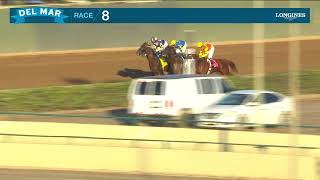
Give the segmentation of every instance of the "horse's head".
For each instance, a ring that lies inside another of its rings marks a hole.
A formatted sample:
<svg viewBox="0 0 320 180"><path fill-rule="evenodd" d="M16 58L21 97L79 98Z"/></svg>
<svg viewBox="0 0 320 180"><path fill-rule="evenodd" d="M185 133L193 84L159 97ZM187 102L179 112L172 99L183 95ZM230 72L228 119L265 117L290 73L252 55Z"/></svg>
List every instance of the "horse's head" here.
<svg viewBox="0 0 320 180"><path fill-rule="evenodd" d="M176 50L174 46L167 46L164 50L162 54L163 56L167 57L171 57L175 55L176 54Z"/></svg>
<svg viewBox="0 0 320 180"><path fill-rule="evenodd" d="M145 56L149 53L151 52L148 52L152 49L150 44L147 42L146 42L142 44L139 48L136 53L138 56Z"/></svg>

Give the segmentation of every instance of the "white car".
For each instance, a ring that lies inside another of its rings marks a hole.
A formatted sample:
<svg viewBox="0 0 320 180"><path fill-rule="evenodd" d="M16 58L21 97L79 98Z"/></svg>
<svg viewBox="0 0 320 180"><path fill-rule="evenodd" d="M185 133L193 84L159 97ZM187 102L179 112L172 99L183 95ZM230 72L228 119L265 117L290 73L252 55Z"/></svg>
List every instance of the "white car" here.
<svg viewBox="0 0 320 180"><path fill-rule="evenodd" d="M268 125L286 124L289 118L291 110L291 99L279 93L268 91L244 90L234 91L226 95L217 102L209 106L200 114L195 123L196 127L221 127L225 128L230 127L249 126Z"/></svg>
<svg viewBox="0 0 320 180"><path fill-rule="evenodd" d="M157 116L161 115L175 117L187 114L199 114L202 110L204 108L221 98L227 93L234 90L231 84L226 78L217 76L195 75L185 75L171 75L153 76L141 78L132 81L128 93L128 100L129 104L128 111L129 114L144 115L149 115Z"/></svg>

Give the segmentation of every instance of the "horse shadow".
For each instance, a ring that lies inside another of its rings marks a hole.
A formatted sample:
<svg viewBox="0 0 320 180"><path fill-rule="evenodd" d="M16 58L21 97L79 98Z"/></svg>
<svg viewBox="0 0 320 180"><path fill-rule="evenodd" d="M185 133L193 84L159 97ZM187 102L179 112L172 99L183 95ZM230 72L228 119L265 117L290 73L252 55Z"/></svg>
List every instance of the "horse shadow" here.
<svg viewBox="0 0 320 180"><path fill-rule="evenodd" d="M151 76L153 75L152 72L145 71L136 69L132 69L126 68L123 70L119 70L117 74L123 77L138 78L147 76Z"/></svg>
<svg viewBox="0 0 320 180"><path fill-rule="evenodd" d="M70 84L76 85L87 84L91 84L92 82L90 80L79 78L64 78L64 81Z"/></svg>

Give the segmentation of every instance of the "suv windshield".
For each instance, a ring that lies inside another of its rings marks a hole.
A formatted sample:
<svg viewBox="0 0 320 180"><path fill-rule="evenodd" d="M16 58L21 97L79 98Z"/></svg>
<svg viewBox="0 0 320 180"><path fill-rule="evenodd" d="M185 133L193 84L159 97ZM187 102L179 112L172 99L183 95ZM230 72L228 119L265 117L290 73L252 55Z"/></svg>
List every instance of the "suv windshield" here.
<svg viewBox="0 0 320 180"><path fill-rule="evenodd" d="M246 100L249 95L250 94L231 94L227 95L220 100L218 101L217 105L241 105L243 102L244 104L245 98Z"/></svg>

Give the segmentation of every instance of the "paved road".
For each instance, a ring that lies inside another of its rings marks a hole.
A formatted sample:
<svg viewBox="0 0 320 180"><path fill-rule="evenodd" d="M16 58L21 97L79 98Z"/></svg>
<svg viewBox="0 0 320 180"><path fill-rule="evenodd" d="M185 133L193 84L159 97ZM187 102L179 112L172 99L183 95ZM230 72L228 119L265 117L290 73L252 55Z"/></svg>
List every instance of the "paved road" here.
<svg viewBox="0 0 320 180"><path fill-rule="evenodd" d="M106 124L111 125L126 124L119 119L115 118L109 119L111 118L99 118L77 117L46 117L40 116L42 117L30 116L12 116L9 120L16 121L26 121L47 122L51 122L74 123L97 124ZM318 126L320 127L320 98L315 99L307 99L300 101L299 105L301 114L301 125ZM101 117L108 115L108 116L113 115L126 115L126 108L115 108L106 110L102 109L87 111L88 110L78 111L73 111L59 112L59 114L78 115L102 116ZM320 134L320 128L302 128L302 133L309 134ZM276 128L278 129L270 129L267 131L274 132L288 132L288 128L280 128L282 129ZM3 120L7 120L9 119L5 119Z"/></svg>
<svg viewBox="0 0 320 180"><path fill-rule="evenodd" d="M201 177L179 176L156 176L146 175L120 174L104 173L90 172L68 171L60 171L38 170L26 170L0 169L0 179L3 180L210 180L227 180L225 179L233 180L231 179L243 180L240 178L215 178Z"/></svg>

